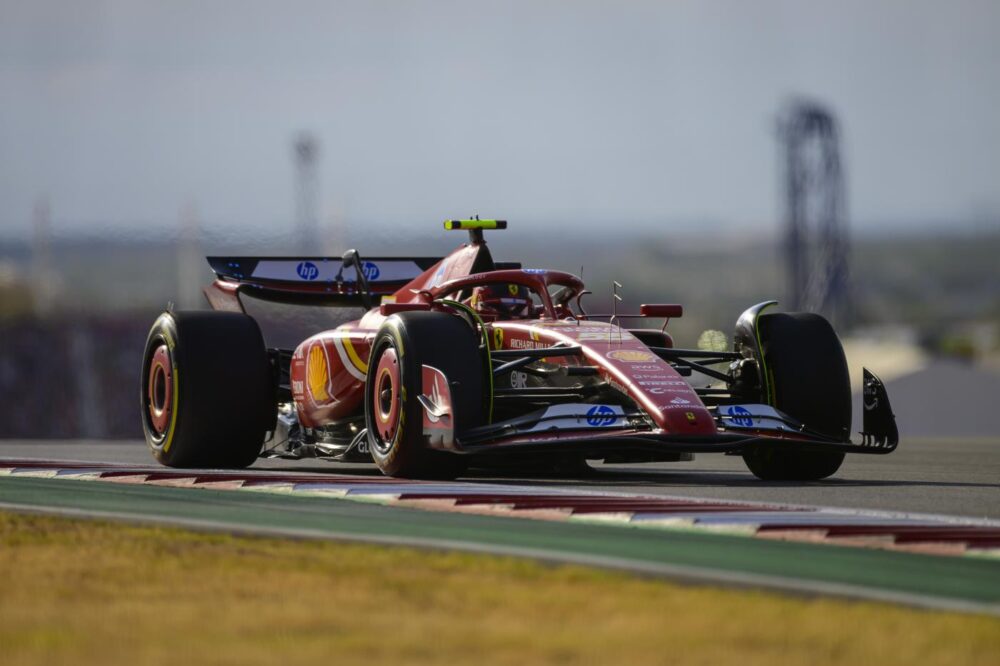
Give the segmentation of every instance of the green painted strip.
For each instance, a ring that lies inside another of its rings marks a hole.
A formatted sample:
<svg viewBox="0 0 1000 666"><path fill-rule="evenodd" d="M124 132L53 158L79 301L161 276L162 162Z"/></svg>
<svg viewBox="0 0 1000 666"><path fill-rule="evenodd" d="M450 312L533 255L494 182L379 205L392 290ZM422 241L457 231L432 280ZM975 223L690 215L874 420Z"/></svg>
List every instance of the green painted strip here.
<svg viewBox="0 0 1000 666"><path fill-rule="evenodd" d="M0 503L28 508L33 506L122 514L243 526L249 529L299 531L310 536L352 537L400 541L428 545L468 544L472 550L490 550L619 566L624 562L634 563L639 571L694 572L694 578L712 578L704 572L719 572L718 579L739 582L737 574L749 577L743 581L754 585L764 580L785 580L792 589L795 581L818 583L799 587L823 591L825 586L881 591L881 598L893 599L893 595L970 602L989 612L1000 613L1000 562L986 559L942 557L869 549L828 546L679 531L635 530L570 521L566 523L414 510L334 499L120 484L98 484L82 481L5 477L0 480Z"/></svg>

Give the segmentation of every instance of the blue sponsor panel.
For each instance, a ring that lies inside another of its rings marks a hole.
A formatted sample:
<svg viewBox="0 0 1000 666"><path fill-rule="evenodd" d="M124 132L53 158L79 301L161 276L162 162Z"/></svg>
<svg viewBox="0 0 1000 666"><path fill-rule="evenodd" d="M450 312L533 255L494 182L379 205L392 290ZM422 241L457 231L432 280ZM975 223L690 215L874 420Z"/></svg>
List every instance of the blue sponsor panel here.
<svg viewBox="0 0 1000 666"><path fill-rule="evenodd" d="M618 417L613 409L606 405L597 405L590 408L587 412L587 424L593 427L606 427L612 425L617 421Z"/></svg>
<svg viewBox="0 0 1000 666"><path fill-rule="evenodd" d="M246 276L238 271L239 265L227 267L231 270L228 275L241 279L260 280L276 280L294 282L339 282L352 283L357 281L356 269L344 270L340 258L298 258L278 259L264 258L256 261L251 275ZM381 260L364 260L361 266L362 273L369 282L406 282L418 276L423 270L416 261L408 259L385 259Z"/></svg>
<svg viewBox="0 0 1000 666"><path fill-rule="evenodd" d="M551 406L537 412L540 421L526 432L535 432L555 430L568 430L602 428L619 428L628 426L628 420L622 407L615 405L596 405L584 403L566 403Z"/></svg>
<svg viewBox="0 0 1000 666"><path fill-rule="evenodd" d="M301 261L296 268L296 272L301 279L309 281L315 280L319 275L319 269L315 264L309 261Z"/></svg>
<svg viewBox="0 0 1000 666"><path fill-rule="evenodd" d="M733 424L744 427L750 427L754 425L753 416L750 411L743 407L738 405L728 407L727 412Z"/></svg>
<svg viewBox="0 0 1000 666"><path fill-rule="evenodd" d="M745 404L743 405L730 405L720 408L718 419L722 426L731 429L751 428L762 430L787 431L798 431L801 424L794 418L777 410L769 405L757 404Z"/></svg>

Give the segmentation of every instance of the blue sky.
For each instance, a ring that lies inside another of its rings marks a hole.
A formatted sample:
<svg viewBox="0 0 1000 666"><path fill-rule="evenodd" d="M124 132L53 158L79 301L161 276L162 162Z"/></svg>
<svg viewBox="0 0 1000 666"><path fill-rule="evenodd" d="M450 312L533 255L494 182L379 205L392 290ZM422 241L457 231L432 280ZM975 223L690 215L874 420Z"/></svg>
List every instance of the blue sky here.
<svg viewBox="0 0 1000 666"><path fill-rule="evenodd" d="M0 227L4 235L28 234L34 201L49 198L57 232L176 227L180 209L194 202L205 227L286 225L295 214L290 143L297 130L310 130L321 140L321 215L354 222L435 220L476 212L539 224L561 220L770 229L780 217L775 115L788 98L801 94L831 104L843 122L849 217L859 231L937 221L1000 220L1000 3L987 1L693 2L596 2L537 0L522 2L343 2L0 0Z"/></svg>

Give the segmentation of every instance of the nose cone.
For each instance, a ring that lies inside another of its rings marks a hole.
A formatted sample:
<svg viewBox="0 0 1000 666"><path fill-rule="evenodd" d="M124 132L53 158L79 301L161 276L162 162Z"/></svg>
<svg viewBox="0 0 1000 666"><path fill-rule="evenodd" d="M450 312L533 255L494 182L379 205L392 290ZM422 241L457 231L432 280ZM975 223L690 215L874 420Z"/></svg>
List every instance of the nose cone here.
<svg viewBox="0 0 1000 666"><path fill-rule="evenodd" d="M671 433L691 435L711 435L717 433L717 427L714 419L694 390L672 366L641 346L637 345L633 348L623 348L611 349L604 354L604 361L618 374L625 377L624 387L629 395L644 408L659 428Z"/></svg>

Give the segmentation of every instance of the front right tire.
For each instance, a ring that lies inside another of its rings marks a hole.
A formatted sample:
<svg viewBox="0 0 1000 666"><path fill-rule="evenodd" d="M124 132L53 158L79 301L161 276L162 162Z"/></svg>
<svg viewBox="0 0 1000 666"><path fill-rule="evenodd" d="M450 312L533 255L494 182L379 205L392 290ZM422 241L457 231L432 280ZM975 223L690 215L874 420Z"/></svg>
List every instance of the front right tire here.
<svg viewBox="0 0 1000 666"><path fill-rule="evenodd" d="M768 373L768 379L773 391L771 404L777 409L797 419L811 430L840 441L850 441L852 404L849 372L841 343L829 322L820 315L811 313L774 313L761 315L758 322L763 355ZM763 480L794 481L811 481L826 478L837 472L845 458L843 452L789 450L777 447L760 446L744 453L743 458L752 473Z"/></svg>

